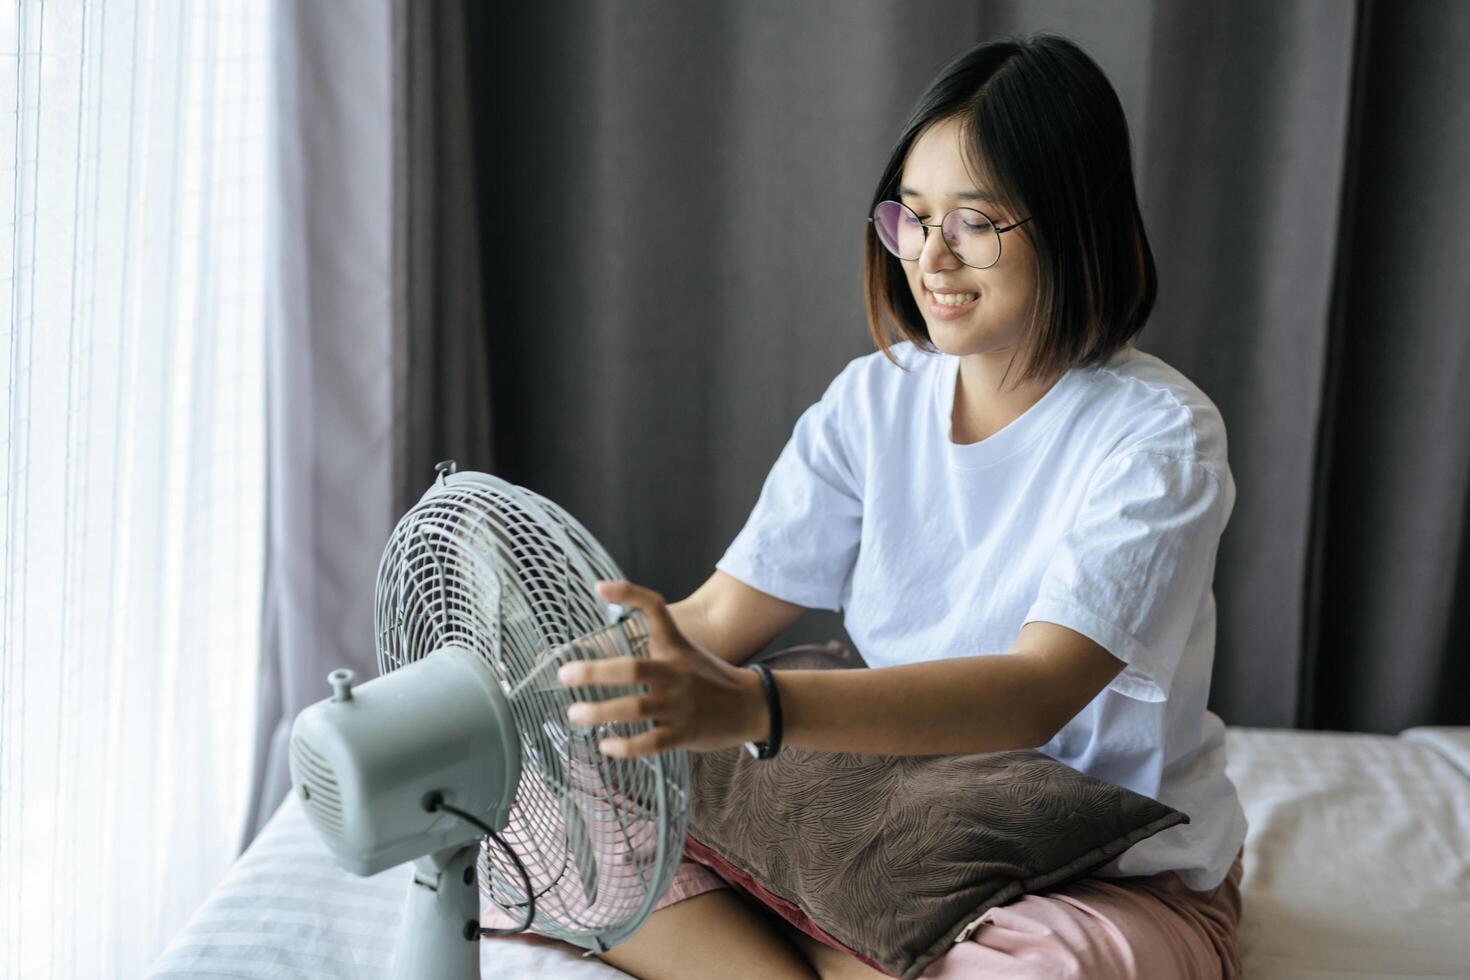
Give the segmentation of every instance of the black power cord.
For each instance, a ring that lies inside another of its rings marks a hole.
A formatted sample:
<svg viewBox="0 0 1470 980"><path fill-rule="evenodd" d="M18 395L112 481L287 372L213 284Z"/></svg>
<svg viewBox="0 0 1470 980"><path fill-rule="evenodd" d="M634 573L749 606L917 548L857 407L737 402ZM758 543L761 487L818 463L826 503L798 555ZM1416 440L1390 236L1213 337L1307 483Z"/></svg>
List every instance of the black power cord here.
<svg viewBox="0 0 1470 980"><path fill-rule="evenodd" d="M429 812L445 811L476 827L492 839L512 859L525 883L525 893L528 899L528 910L525 922L515 928L505 929L479 927L479 937L512 936L528 931L535 916L535 897L532 892L528 874L521 860L496 833L493 829L472 814L444 802L442 793L434 791L424 796L423 806ZM465 938L474 938L472 934Z"/></svg>

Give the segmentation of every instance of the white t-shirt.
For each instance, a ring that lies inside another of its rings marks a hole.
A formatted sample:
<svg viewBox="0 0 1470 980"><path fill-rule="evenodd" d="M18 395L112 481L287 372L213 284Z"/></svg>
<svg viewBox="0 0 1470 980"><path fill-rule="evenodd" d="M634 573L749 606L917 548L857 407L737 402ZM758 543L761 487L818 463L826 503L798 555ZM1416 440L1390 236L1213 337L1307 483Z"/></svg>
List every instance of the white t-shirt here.
<svg viewBox="0 0 1470 980"><path fill-rule="evenodd" d="M1071 370L1022 416L980 442L960 445L950 439L958 357L923 351L906 342L891 348L907 373L878 351L853 359L804 414L766 479L753 512L716 567L763 592L803 606L843 612L845 629L870 667L1008 652L1025 622L1057 623L1092 638L1128 666L1040 751L1063 763L1181 810L1192 819L1136 844L1093 874L1129 877L1176 869L1190 888L1207 891L1224 879L1246 836L1247 820L1225 768L1224 723L1206 708L1217 625L1212 583L1218 543L1236 498L1222 420L1214 404L1188 379L1153 355L1126 346L1104 365Z"/></svg>

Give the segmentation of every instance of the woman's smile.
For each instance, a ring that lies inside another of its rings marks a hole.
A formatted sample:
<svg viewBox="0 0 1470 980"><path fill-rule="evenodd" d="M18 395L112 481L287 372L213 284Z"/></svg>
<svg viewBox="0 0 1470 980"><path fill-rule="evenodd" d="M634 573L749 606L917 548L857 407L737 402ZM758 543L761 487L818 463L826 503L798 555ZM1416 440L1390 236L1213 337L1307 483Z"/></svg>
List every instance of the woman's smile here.
<svg viewBox="0 0 1470 980"><path fill-rule="evenodd" d="M930 315L938 319L945 320L957 319L966 315L978 305L979 293L952 293L938 294L926 289L925 294L927 307Z"/></svg>

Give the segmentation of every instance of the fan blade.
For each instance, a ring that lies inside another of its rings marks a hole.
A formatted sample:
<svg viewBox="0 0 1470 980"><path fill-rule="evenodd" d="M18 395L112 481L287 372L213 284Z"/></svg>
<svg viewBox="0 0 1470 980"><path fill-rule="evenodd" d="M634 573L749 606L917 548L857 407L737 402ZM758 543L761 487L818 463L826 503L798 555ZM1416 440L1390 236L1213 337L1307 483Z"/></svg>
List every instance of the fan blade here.
<svg viewBox="0 0 1470 980"><path fill-rule="evenodd" d="M595 860L591 839L580 809L570 795L563 795L561 799L561 809L565 825L568 845L573 855L573 861L580 877L584 893L590 906L597 902L598 883Z"/></svg>
<svg viewBox="0 0 1470 980"><path fill-rule="evenodd" d="M539 753L543 779L551 790L560 796L570 791L570 784L557 747L548 740L543 733Z"/></svg>

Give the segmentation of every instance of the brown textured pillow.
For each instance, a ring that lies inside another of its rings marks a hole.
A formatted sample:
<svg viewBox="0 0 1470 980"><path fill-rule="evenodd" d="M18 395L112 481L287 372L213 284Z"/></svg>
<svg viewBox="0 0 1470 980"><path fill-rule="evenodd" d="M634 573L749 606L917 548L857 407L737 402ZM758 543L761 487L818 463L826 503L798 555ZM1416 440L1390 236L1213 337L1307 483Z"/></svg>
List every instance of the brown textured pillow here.
<svg viewBox="0 0 1470 980"><path fill-rule="evenodd" d="M691 813L686 853L815 939L848 952L886 974L912 980L956 942L968 938L981 914L1024 894L1071 880L1099 867L1135 843L1190 818L1162 803L1080 772L1035 750L937 756L895 756L811 751L784 747L773 760L756 760L741 747L691 754ZM859 656L836 641L794 647L759 658L774 670L865 667Z"/></svg>

